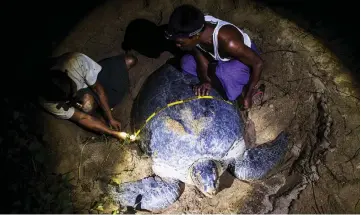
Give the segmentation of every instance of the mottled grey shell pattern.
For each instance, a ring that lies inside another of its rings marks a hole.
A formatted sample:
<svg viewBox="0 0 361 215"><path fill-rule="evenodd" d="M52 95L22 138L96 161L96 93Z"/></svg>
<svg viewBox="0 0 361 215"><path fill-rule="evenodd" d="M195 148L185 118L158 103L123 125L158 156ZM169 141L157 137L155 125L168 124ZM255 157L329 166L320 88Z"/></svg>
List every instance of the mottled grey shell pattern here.
<svg viewBox="0 0 361 215"><path fill-rule="evenodd" d="M244 126L238 111L235 106L220 100L210 99L198 99L186 103L175 105L164 110L150 120L140 134L140 140L142 148L151 156L159 162L166 162L171 166L188 165L195 160L206 157L210 157L217 160L223 158L227 153L235 142L243 138L242 133ZM158 109L166 106L170 103L176 101L189 98L195 96L191 86L199 83L198 78L179 71L173 67L166 64L151 75L141 90L133 108L133 121L136 131L144 123L147 118ZM210 95L220 99L223 99L216 91L212 89Z"/></svg>

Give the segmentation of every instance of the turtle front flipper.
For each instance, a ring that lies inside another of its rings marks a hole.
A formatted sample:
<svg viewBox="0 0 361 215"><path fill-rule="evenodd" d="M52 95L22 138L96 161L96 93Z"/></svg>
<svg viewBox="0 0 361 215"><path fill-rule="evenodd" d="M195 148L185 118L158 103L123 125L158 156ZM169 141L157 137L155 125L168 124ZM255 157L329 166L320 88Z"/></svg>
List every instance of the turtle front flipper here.
<svg viewBox="0 0 361 215"><path fill-rule="evenodd" d="M241 158L235 161L231 166L234 174L238 179L245 180L255 180L260 179L265 176L268 172L278 164L283 157L288 148L288 141L287 136L285 132L281 132L275 140L271 143L264 144L257 147L251 148L246 150Z"/></svg>
<svg viewBox="0 0 361 215"><path fill-rule="evenodd" d="M156 176L154 177L149 177L133 182L129 182L121 184L117 186L111 185L109 192L111 196L116 202L122 206L132 207L137 210L143 210L154 211L164 209L174 203L179 197L183 191L181 182L176 180L170 179L162 179Z"/></svg>

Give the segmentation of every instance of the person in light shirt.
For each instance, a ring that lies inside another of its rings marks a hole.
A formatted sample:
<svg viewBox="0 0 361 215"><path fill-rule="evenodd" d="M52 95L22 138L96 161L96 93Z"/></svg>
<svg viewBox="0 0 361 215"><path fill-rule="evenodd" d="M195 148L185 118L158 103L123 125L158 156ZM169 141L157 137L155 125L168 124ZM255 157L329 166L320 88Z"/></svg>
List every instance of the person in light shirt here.
<svg viewBox="0 0 361 215"><path fill-rule="evenodd" d="M112 114L111 109L121 101L125 94L129 92L129 76L128 71L137 63L137 59L131 55L119 55L104 59L99 62L96 62L83 53L71 52L50 59L43 71L42 82L39 86L38 94L40 103L43 108L58 118L72 121L89 130L97 133L110 135L120 139L124 139L126 134L124 132L120 132L121 128L121 124Z"/></svg>

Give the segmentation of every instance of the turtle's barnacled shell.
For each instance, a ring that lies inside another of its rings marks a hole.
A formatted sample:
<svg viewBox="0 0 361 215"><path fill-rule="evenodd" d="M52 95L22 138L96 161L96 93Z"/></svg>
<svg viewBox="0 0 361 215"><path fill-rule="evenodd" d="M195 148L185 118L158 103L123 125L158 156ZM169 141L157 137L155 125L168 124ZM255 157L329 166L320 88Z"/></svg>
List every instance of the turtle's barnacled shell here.
<svg viewBox="0 0 361 215"><path fill-rule="evenodd" d="M240 156L244 149L244 142L242 137L242 133L244 125L235 106L224 101L216 91L212 89L210 95L217 99L196 99L169 107L157 113L154 117L149 120L139 134L142 147L152 158L155 166L162 166L169 169L163 173L162 177L173 177L182 180L181 175L185 177L190 166L198 160L207 158L227 163L229 159ZM170 103L177 101L195 97L192 86L199 83L198 78L179 71L169 65L165 65L150 76L141 90L133 107L133 123L135 131L141 128L148 117L158 110L165 107ZM233 152L232 156L227 156L235 145L239 148L243 148L236 153Z"/></svg>

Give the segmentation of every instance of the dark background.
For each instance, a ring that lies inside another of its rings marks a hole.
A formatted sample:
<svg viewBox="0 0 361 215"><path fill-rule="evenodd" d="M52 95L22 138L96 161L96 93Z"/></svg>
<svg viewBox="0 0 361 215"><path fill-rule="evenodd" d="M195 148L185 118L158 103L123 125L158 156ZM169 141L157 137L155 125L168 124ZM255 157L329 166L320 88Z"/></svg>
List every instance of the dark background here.
<svg viewBox="0 0 361 215"><path fill-rule="evenodd" d="M58 1L46 1L42 3L35 2L17 3L16 7L13 5L14 10L5 11L5 13L12 12L9 18L12 23L10 25L11 30L4 32L11 37L11 48L14 53L13 60L16 60L16 65L21 71L21 76L26 80L28 79L23 76L31 74L30 70L40 62L45 57L51 53L52 49L64 39L72 28L86 15L95 7L106 2L99 0L80 0L74 1L66 0ZM255 0L258 2L269 7L284 17L294 21L303 28L319 38L342 60L344 64L354 75L358 83L359 81L359 33L360 21L359 1L296 0Z"/></svg>
<svg viewBox="0 0 361 215"><path fill-rule="evenodd" d="M43 3L16 3L17 8L5 12L12 12L10 17L12 30L8 31L4 29L2 31L7 33L14 41L12 49L17 51L23 59L20 63L18 58L18 65L27 70L42 58L50 54L52 49L67 36L68 32L88 13L97 6L106 2L99 0L79 0L75 1L65 0L61 1L46 1ZM298 0L256 0L272 9L283 16L294 21L303 28L320 38L344 63L355 74L359 74L359 44L360 20L359 1Z"/></svg>
<svg viewBox="0 0 361 215"><path fill-rule="evenodd" d="M296 22L301 27L321 40L343 63L352 73L357 83L359 83L360 63L360 1L352 1L348 0L344 1L308 0L255 0L269 7L282 16Z"/></svg>
<svg viewBox="0 0 361 215"><path fill-rule="evenodd" d="M3 192L4 199L0 212L5 213L15 212L12 204L15 200L19 201L16 212L30 213L35 211L31 207L38 207L37 213L40 207L27 199L29 193L36 193L38 185L45 179L38 173L34 174L28 169L32 167L31 161L31 151L25 143L19 144L17 139L13 139L14 131L18 131L21 124L26 124L26 120L31 120L31 108L25 105L32 99L32 91L36 77L36 70L57 45L65 38L74 26L95 7L106 2L98 0L78 0L74 1L66 0L47 1L43 3L28 1L23 3L16 1L2 6L3 11L2 34L5 38L3 42L5 60L1 60L3 64L2 77L2 96L7 99L1 99L2 109L2 120L0 157L6 160L2 162L3 178L7 183L2 183L7 192ZM359 67L360 63L359 44L360 21L359 1L294 0L256 0L272 9L283 16L293 21L317 37L341 59L346 67L352 72L355 83L359 86ZM29 117L19 120L14 120L13 110L24 111ZM50 209L43 209L45 213L62 212ZM31 180L35 180L34 184L28 185ZM30 128L24 132L32 132ZM29 205L25 208L24 202ZM13 185L16 188L10 189ZM47 186L43 191L47 191ZM40 197L35 195L35 199Z"/></svg>

